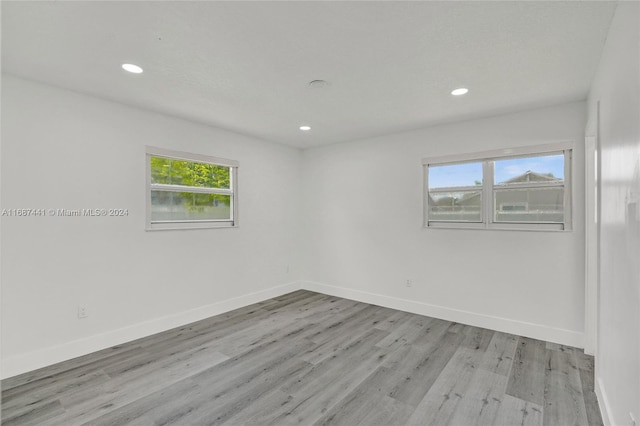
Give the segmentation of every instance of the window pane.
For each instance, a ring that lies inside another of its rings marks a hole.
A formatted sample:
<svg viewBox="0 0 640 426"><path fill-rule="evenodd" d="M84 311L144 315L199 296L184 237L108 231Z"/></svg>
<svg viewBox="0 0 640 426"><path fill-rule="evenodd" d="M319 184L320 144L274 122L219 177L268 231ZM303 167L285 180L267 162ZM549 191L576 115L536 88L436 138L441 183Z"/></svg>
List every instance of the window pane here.
<svg viewBox="0 0 640 426"><path fill-rule="evenodd" d="M429 192L429 198L428 202L429 208L429 221L451 221L478 222L482 222L481 211L482 198L480 189L477 191L436 192Z"/></svg>
<svg viewBox="0 0 640 426"><path fill-rule="evenodd" d="M564 220L564 188L560 187L554 187L550 188L508 189L494 190L495 197L494 222L525 222L532 223L541 222L562 223Z"/></svg>
<svg viewBox="0 0 640 426"><path fill-rule="evenodd" d="M151 221L168 221L175 220L179 221L190 220L231 220L231 195L203 194L184 192L151 191Z"/></svg>
<svg viewBox="0 0 640 426"><path fill-rule="evenodd" d="M469 187L470 186L482 186L482 163L467 163L463 164L459 164L436 166L428 166L428 178L429 188Z"/></svg>
<svg viewBox="0 0 640 426"><path fill-rule="evenodd" d="M521 158L515 158L495 161L494 184L513 184L531 182L556 182L564 180L564 154L558 154L556 155L550 155Z"/></svg>
<svg viewBox="0 0 640 426"><path fill-rule="evenodd" d="M153 183L201 187L230 189L230 168L228 167L205 163L192 162L183 160L174 160L167 158L150 156L151 168L151 182Z"/></svg>

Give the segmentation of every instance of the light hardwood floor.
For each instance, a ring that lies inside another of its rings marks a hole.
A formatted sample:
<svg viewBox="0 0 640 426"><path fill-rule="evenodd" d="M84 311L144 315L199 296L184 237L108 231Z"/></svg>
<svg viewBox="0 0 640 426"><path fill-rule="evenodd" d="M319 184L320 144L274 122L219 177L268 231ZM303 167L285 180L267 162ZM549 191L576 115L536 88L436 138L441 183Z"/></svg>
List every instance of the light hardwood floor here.
<svg viewBox="0 0 640 426"><path fill-rule="evenodd" d="M205 320L2 381L2 425L193 425L216 424L243 425L425 425L601 425L601 419L593 390L593 359L578 349L403 312L307 291L298 291Z"/></svg>

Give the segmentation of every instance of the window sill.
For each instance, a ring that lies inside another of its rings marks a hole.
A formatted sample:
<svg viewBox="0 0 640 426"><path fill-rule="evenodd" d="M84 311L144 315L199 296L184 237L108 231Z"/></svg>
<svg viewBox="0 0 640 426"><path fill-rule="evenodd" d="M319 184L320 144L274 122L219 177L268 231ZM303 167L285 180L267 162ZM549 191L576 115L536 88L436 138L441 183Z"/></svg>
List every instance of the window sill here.
<svg viewBox="0 0 640 426"><path fill-rule="evenodd" d="M145 231L157 231L180 230L195 230L210 229L233 228L238 228L238 224L231 221L202 221L200 222L180 222L148 223L145 228Z"/></svg>
<svg viewBox="0 0 640 426"><path fill-rule="evenodd" d="M508 223L500 224L494 223L490 224L478 223L456 223L432 222L422 227L425 229L443 229L466 230L472 229L479 230L513 231L538 232L572 232L571 228L564 224L528 224Z"/></svg>

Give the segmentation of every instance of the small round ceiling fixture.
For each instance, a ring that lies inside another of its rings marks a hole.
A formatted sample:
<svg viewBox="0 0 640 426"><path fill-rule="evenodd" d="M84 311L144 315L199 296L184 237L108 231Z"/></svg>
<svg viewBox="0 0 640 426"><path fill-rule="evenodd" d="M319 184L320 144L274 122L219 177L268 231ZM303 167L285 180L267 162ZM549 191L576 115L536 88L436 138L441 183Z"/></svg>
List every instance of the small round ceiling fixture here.
<svg viewBox="0 0 640 426"><path fill-rule="evenodd" d="M122 68L127 71L132 73L139 74L143 72L143 70L141 67L134 64L124 63L126 64L122 64Z"/></svg>
<svg viewBox="0 0 640 426"><path fill-rule="evenodd" d="M325 88L330 85L329 84L327 81L319 79L315 80L313 80L308 83L309 87L315 89L320 89Z"/></svg>
<svg viewBox="0 0 640 426"><path fill-rule="evenodd" d="M456 89L455 89L450 93L454 96L460 96L465 94L468 93L469 90L466 88L458 88Z"/></svg>
<svg viewBox="0 0 640 426"><path fill-rule="evenodd" d="M303 125L298 128L302 131L307 131L311 130L311 127L307 125Z"/></svg>

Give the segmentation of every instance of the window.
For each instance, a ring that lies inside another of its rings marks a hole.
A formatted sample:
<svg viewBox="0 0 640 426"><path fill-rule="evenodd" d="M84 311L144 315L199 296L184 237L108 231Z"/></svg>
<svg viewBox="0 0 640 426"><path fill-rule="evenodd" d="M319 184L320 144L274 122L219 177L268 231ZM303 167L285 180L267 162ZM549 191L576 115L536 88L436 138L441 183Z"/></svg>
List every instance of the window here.
<svg viewBox="0 0 640 426"><path fill-rule="evenodd" d="M567 230L571 228L571 191L570 187L571 153L570 144L554 144L535 148L507 150L423 160L425 172L425 227L544 230Z"/></svg>
<svg viewBox="0 0 640 426"><path fill-rule="evenodd" d="M147 165L147 229L190 229L237 226L237 176L238 162L200 155L147 147L146 161Z"/></svg>
<svg viewBox="0 0 640 426"><path fill-rule="evenodd" d="M483 168L482 163L478 162L473 163L438 165L429 166L429 216L431 221L450 222L471 222L480 223L484 219L481 208L482 200L482 190Z"/></svg>

